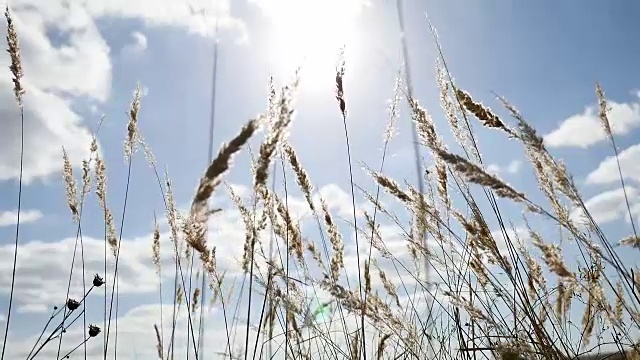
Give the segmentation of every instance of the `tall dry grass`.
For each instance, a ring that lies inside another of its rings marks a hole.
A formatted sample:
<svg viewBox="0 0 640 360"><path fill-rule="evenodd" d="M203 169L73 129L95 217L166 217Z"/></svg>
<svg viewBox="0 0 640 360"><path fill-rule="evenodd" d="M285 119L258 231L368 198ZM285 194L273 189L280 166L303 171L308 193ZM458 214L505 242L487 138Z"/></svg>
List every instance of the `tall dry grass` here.
<svg viewBox="0 0 640 360"><path fill-rule="evenodd" d="M178 211L169 175L161 176L150 146L144 142L137 125L141 100L139 88L133 93L125 139L125 157L128 169L120 223L115 221L107 196L107 168L98 150L97 131L90 146L90 157L83 162L80 191L67 154L63 151L63 173L69 209L78 232L69 275L69 287L78 250L81 262L84 296L78 299L68 297L54 310L26 358L41 357L43 349L55 348L56 358L87 356L87 346L102 339L101 352L104 359L118 356L118 267L133 159L139 146L154 173L164 208L169 238L161 237L155 212L149 248L158 279L160 304L170 294L170 323L162 312L157 324L150 324L158 358L303 359L558 359L583 358L603 345L619 349L616 358L640 359L637 332L640 319L637 270L621 261L616 248L592 216L566 167L547 150L542 139L512 104L502 97L497 98L513 120L503 118L453 81L442 55L436 73L441 109L457 144L446 144L433 119L434 110L423 107L408 86L404 67L390 96L389 124L384 135L380 167L367 170L376 193L353 181L350 153L344 63L339 63L336 75L337 116L343 121L350 177L353 218L340 223L316 188L287 136L295 123L294 112L298 75L278 92L271 83L267 111L246 123L230 141L222 146L200 178L188 212ZM252 191L245 199L227 184L226 189L245 227L241 277L229 278L218 262L217 247L223 240L208 232L221 209L210 209L211 196L225 192L221 185L235 155L254 141L259 145L257 157L251 157ZM487 171L472 121L518 142L525 151L539 188L537 195L520 190ZM423 186L407 184L385 173L388 146L392 141L400 103L406 101L419 143L432 162ZM84 257L82 230L84 208L89 192L95 191L104 226L104 272L85 282ZM8 40L16 103L23 110L18 34L7 8ZM95 288L104 288L102 326L86 323L86 299ZM297 193L303 198L318 233L306 231L289 204L293 193ZM596 84L595 95L600 107L600 118L617 160L618 154L603 90ZM203 329L214 327L225 334L226 343L219 354L204 350L206 342ZM551 227L572 243L582 258L572 264L564 259L565 252L547 232ZM67 331L82 317L83 338L79 343L62 345ZM631 234L619 242L621 246L637 248L640 242L627 198ZM223 324L205 323L203 314L207 301L221 310ZM511 223L519 219L501 210L507 206L522 209L526 233L515 232ZM356 239L355 268L346 262L345 238ZM167 245L174 261L168 269L160 254ZM366 203L363 217L356 215L357 197ZM167 289L162 273L173 273L173 286ZM312 306L306 292L326 300ZM11 294L6 325L9 331L11 324ZM276 189L276 176L282 177L283 191ZM618 162L620 181L624 189L624 171ZM293 179L298 189L287 188L287 178ZM9 346L6 330L2 358ZM580 220L570 214L577 209L583 213ZM178 327L179 319L186 317L186 328Z"/></svg>

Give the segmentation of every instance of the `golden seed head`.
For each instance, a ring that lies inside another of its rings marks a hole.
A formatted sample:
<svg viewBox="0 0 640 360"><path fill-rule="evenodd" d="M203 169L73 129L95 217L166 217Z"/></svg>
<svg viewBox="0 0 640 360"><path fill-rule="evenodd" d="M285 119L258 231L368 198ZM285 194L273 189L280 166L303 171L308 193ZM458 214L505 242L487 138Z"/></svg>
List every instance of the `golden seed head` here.
<svg viewBox="0 0 640 360"><path fill-rule="evenodd" d="M12 80L14 84L14 94L17 104L21 109L23 106L23 95L25 91L22 85L21 80L23 76L23 71L21 63L19 39L9 9L8 4L5 9L5 16L7 23L7 36L6 38L8 46L7 50L11 58L10 70L13 76Z"/></svg>

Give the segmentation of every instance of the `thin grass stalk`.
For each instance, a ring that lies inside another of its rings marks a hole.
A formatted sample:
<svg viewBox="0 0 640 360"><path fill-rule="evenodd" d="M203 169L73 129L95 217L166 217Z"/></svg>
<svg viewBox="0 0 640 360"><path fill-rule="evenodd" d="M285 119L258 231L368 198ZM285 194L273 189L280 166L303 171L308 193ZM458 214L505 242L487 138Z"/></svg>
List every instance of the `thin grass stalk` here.
<svg viewBox="0 0 640 360"><path fill-rule="evenodd" d="M317 224L321 239L325 256L328 263L331 263L331 257L329 254L326 238L320 222L318 211L313 203L311 193L313 188L303 167L300 162L294 149L290 144L285 144L284 150L287 155L289 162L297 177L297 181L299 186L305 195L309 208L311 209ZM340 317L341 325L343 329L343 333L347 334L347 328L343 311L343 307L341 303L337 301L337 306ZM348 275L343 267L343 272L346 278L347 286L350 287L350 284ZM322 206L325 213L325 223L330 214L326 208ZM350 337L345 336L345 340L350 346ZM316 297L317 297L316 288L314 285L312 288ZM332 220L327 224L327 228L331 228ZM272 192L275 192L275 182L273 185ZM330 332L329 327L325 331ZM323 201L321 196L321 198L321 204ZM336 349L333 349L335 354ZM284 156L282 160L284 163ZM386 138L390 138L388 135Z"/></svg>
<svg viewBox="0 0 640 360"><path fill-rule="evenodd" d="M259 322L257 327L257 331L258 335L255 342L253 350L253 360L255 360L258 353L257 348L260 341L260 337L259 335L261 330L265 315L266 310L269 303L269 299L271 295L269 294L269 290L272 286L272 277L268 275L266 286L267 291L265 293L263 300ZM262 358L262 352L264 348L264 343L260 352L259 358ZM270 315L267 319L267 323L269 321Z"/></svg>
<svg viewBox="0 0 640 360"><path fill-rule="evenodd" d="M105 358L107 351L111 326L111 322L114 299L116 295L116 286L118 282L118 272L119 258L126 212L128 200L132 169L132 156L135 149L135 141L137 138L137 121L140 99L140 87L138 83L134 96L129 113L128 137L125 146L125 157L127 161L127 172L121 220L115 258L114 271L112 286L112 291L109 309L109 318L106 331L105 350L104 348ZM118 319L117 304L116 305L116 327ZM117 354L117 341L115 351ZM116 330L116 340L117 338L117 328Z"/></svg>
<svg viewBox="0 0 640 360"><path fill-rule="evenodd" d="M174 354L175 326L177 313L176 312L176 295L178 287L178 277L183 278L180 256L176 256L175 260L174 273L173 305L171 338L167 348L167 359L173 359ZM167 174L166 179L167 177L166 186L167 184L166 195L165 193L160 176L155 163L151 162L150 164L153 170L160 192L166 212L168 213L172 211L170 207L174 206L167 199L171 191L171 183ZM173 241L175 254L179 253L177 246L177 238ZM162 345L164 348L164 336L162 339ZM105 245L105 253L106 251L106 243ZM172 194L170 198L173 198ZM106 302L105 304L105 310L106 308ZM105 360L106 358L106 352L105 354Z"/></svg>
<svg viewBox="0 0 640 360"><path fill-rule="evenodd" d="M54 306L54 309L51 316L50 316L48 320L45 324L41 332L38 337L34 343L34 344L27 356L27 358L29 358L35 350L38 344L44 335L45 332L48 327L53 319L59 315L64 308L64 306L57 309Z"/></svg>
<svg viewBox="0 0 640 360"><path fill-rule="evenodd" d="M83 191L81 192L80 205L77 204L77 189L71 165L66 152L63 147L64 171L64 179L66 184L68 200L74 219L77 223L76 233L73 252L68 281L65 300L69 298L70 289L74 268L78 244L78 239L80 242L81 254L82 274L83 292L86 292L85 264L84 257L84 250L81 224L84 207L85 199L87 192L85 188L88 185L83 185ZM59 337L57 359L60 355L63 333L61 333ZM83 331L86 338L86 312L83 312ZM94 146L95 137L91 144L90 154L92 155L98 150ZM83 301L83 309L86 309L86 303ZM86 344L83 349L86 354ZM93 160L90 157L89 161Z"/></svg>
<svg viewBox="0 0 640 360"><path fill-rule="evenodd" d="M244 360L247 360L248 356L249 346L250 322L251 318L251 303L253 290L255 259L255 247L256 241L251 240L250 249L250 261L249 284L249 289L247 310L246 314L247 318L246 331L244 346L245 350L244 355ZM254 213L253 226L255 226L255 211Z"/></svg>
<svg viewBox="0 0 640 360"><path fill-rule="evenodd" d="M219 22L218 11L216 11L216 18L214 32L213 62L212 67L212 81L211 98L210 121L209 132L208 159L209 164L213 159L213 151L214 153L213 143L215 123L216 95L217 83L218 57L219 39L218 35L219 29ZM198 341L198 348L200 353L203 353L204 349L204 344L203 340L204 332L204 327L203 323L204 319L204 306L201 306L200 311L200 315ZM201 285L201 304L204 304L207 289L205 285L204 266L202 267L203 275ZM219 10L219 3L217 3L217 10Z"/></svg>
<svg viewBox="0 0 640 360"><path fill-rule="evenodd" d="M380 164L379 173L383 173L389 143L393 135L394 127L397 116L397 106L399 101L398 97L400 73L399 72L396 82L396 86L394 90L394 97L392 100L390 111L390 117L388 127L384 138L381 162ZM372 218L371 233L371 240L369 246L368 263L371 263L372 249L378 211L378 207L374 205L374 210ZM382 351L384 348L384 343L388 337L388 336L378 344L378 360L382 357ZM381 190L380 184L377 182L376 187L375 203L378 203ZM365 292L364 299L365 305L367 302L367 292Z"/></svg>
<svg viewBox="0 0 640 360"><path fill-rule="evenodd" d="M104 271L104 275L106 279L107 276L107 252L108 254L107 245L107 235L108 231L107 220L107 215L106 210L103 214L103 230L104 234L103 251ZM103 323L103 329L107 329L107 316L108 290L108 286L104 286ZM104 349L103 360L106 360L107 356L107 338L106 331L103 335L103 347Z"/></svg>
<svg viewBox="0 0 640 360"><path fill-rule="evenodd" d="M446 59L444 57L441 44L438 39L436 32L430 19L427 12L426 16L432 36L437 47L439 55L444 67L450 87L454 89L456 88L453 82ZM504 224L495 197L492 192L484 188L483 191L487 197L491 205L493 211L499 223L501 230L505 231ZM456 101L458 108L462 110L461 112L467 128L472 145L479 155L478 145L472 132L470 123L461 103L459 98L456 95ZM482 158L479 156L478 160L482 165Z"/></svg>
<svg viewBox="0 0 640 360"><path fill-rule="evenodd" d="M351 151L347 121L346 102L344 96L344 90L343 83L345 71L344 54L343 48L340 55L339 63L336 70L336 98L338 101L340 110L342 117L347 154L349 171L349 177L351 194L352 212L355 237L356 253L358 272L358 284L360 299L363 305L360 316L361 318L361 331L362 351L364 360L366 360L367 356L365 349L366 347L365 321L364 322L366 308L363 291L361 262L360 257L360 251L358 234L354 183L351 155Z"/></svg>
<svg viewBox="0 0 640 360"><path fill-rule="evenodd" d="M118 318L119 310L119 277L116 276L114 280L115 282L115 310L114 343L114 350L113 354L115 359L117 359L118 353L118 322L119 316Z"/></svg>
<svg viewBox="0 0 640 360"><path fill-rule="evenodd" d="M290 271L289 267L290 263L290 254L289 247L290 237L289 228L287 225L286 229L285 244L286 254L285 259L286 263L285 274L287 278L285 282L286 286L286 296L289 300L290 292L290 287L289 283ZM288 202L287 179L286 174L284 166L284 160L282 156L281 160L283 180L285 198L286 208L288 213ZM285 350L289 345L289 317L285 315L285 323L286 339ZM286 349L284 353L286 354Z"/></svg>
<svg viewBox="0 0 640 360"><path fill-rule="evenodd" d="M187 297L190 297L192 293L193 279L193 271L194 263L195 251L189 251L189 246L187 244L185 250L189 252L190 259L188 259L189 270L188 277L189 281L188 285L188 289L185 289L185 293L187 294ZM186 360L189 360L190 352L189 354L190 346L189 342L187 342L186 347ZM189 325L187 323L186 329L187 337L189 337L190 331ZM191 306L187 306L187 312L193 313ZM197 349L194 343L194 347ZM192 301L193 303L193 298Z"/></svg>
<svg viewBox="0 0 640 360"><path fill-rule="evenodd" d="M260 341L260 331L264 317L266 308L269 307L269 312L273 311L273 307L274 299L272 282L274 275L274 250L273 246L275 239L275 231L272 226L272 231L270 231L270 236L268 252L268 261L266 289L263 301L257 332L258 335L254 347L253 360L256 356L258 342ZM264 340L261 349L259 358L262 358L262 354L264 349L264 342L267 342L268 359L272 357L272 349L273 325L274 319L271 313L268 315L266 326L268 327L267 340ZM254 187L253 197L252 212L253 216L251 220L253 229L255 233L257 205L258 199L256 190ZM278 165L274 162L272 166L271 175L271 192L275 194L275 187L277 174L276 169ZM270 96L269 106L271 107L275 98L275 91L272 86L272 82L270 80L270 92L272 99ZM254 245L258 239L252 238L250 248L254 252ZM266 211L267 204L265 200L265 211ZM251 254L251 259L253 259L253 254ZM256 237L257 233L252 236ZM270 116L274 116L272 113Z"/></svg>
<svg viewBox="0 0 640 360"><path fill-rule="evenodd" d="M20 109L21 134L20 141L20 163L18 187L18 200L15 238L14 247L15 245L12 269L12 276L7 314L3 344L0 359L4 359L8 336L15 284L18 250L20 231L20 219L22 200L22 192L24 159L24 111L22 97L24 93L21 83L21 79L23 75L20 58L20 50L19 41L8 6L8 4L5 9L5 16L7 23L7 35L8 49L11 59L10 69L12 73L13 77L15 99Z"/></svg>
<svg viewBox="0 0 640 360"><path fill-rule="evenodd" d="M130 185L132 168L132 157L129 157L128 161L124 200L123 203L123 213L120 225L120 231L115 259L114 271L113 276L111 296L110 301L108 321L106 333L106 339L104 352L106 357L108 346L111 326L112 312L114 304L114 296L117 297L116 292L117 280L118 272L118 268L120 248L124 224ZM117 324L117 309L115 315Z"/></svg>
<svg viewBox="0 0 640 360"><path fill-rule="evenodd" d="M636 238L638 237L636 227L627 192L619 158L619 154L614 135L613 135L607 113L608 112L606 99L599 83L596 83L596 92L599 102L599 116L605 132L614 152L619 178L623 192L626 206L633 233Z"/></svg>
<svg viewBox="0 0 640 360"><path fill-rule="evenodd" d="M82 280L83 292L86 292L85 264L84 245L83 240L82 233L80 230L80 242L81 252L82 274ZM83 302L83 333L85 338L87 338L87 332L86 309L86 302ZM84 358L87 359L87 350L86 341L82 344L83 346Z"/></svg>
<svg viewBox="0 0 640 360"><path fill-rule="evenodd" d="M273 349L272 342L274 324L275 318L271 316L269 318L269 330L268 335L269 339L268 341L267 358L272 360L273 356ZM269 254L269 260L272 265L274 258L274 250L273 246L275 238L274 230L270 231L269 248L268 250ZM272 287L268 287L267 289L269 300L269 308L273 309L274 296ZM273 174L271 187L273 192L275 193L276 175L276 166L274 163L272 172ZM268 270L268 280L273 276L273 267L269 265Z"/></svg>
<svg viewBox="0 0 640 360"><path fill-rule="evenodd" d="M155 210L153 214L154 222L154 228L152 250L153 261L155 266L158 277L159 293L158 291L160 307L160 328L154 324L154 326L158 339L158 353L161 360L162 360L162 355L164 351L164 335L163 306L162 273L161 260L160 235L157 223L157 218Z"/></svg>
<svg viewBox="0 0 640 360"><path fill-rule="evenodd" d="M403 63L404 67L405 85L408 99L413 99L413 85L412 80L408 45L404 14L404 5L403 0L396 0L396 10L399 29ZM420 160L420 155L418 131L418 124L412 124L411 127L412 141L414 157L414 162L416 173L418 190L421 195L425 193L424 181L422 175L423 174L422 167ZM429 270L430 266L428 258L425 255L424 260L425 279L429 279ZM428 249L427 245L426 232L418 235L425 249ZM432 299L427 299L428 303ZM426 322L429 322L429 317Z"/></svg>
<svg viewBox="0 0 640 360"><path fill-rule="evenodd" d="M33 359L49 342L62 335L66 329L64 326L65 321L70 317L73 312L70 305L72 300L70 299L64 304L64 309L70 308L69 312L64 312L63 318L58 326L54 329L43 343L38 348L34 353L33 348L26 359ZM78 302L79 301L73 301L74 308L72 309L77 309L86 299L90 293L96 286L92 286L84 295L82 299ZM74 318L68 325L67 328L69 327L83 315L85 311L81 310L79 315ZM56 336L54 336L59 329L62 332Z"/></svg>
<svg viewBox="0 0 640 360"><path fill-rule="evenodd" d="M204 175L201 179L197 190L192 202L187 225L192 226L198 229L205 229L207 219L209 215L208 204L207 202L213 193L216 187L220 184L222 175L228 171L233 157L248 141L258 128L259 120L254 119L248 122L242 129L229 143L222 146L217 156L209 165ZM204 238L205 232L196 234L195 239L187 239L190 245L196 249L201 248L206 248L206 243ZM195 336L192 336L193 344L197 353L197 348L195 340ZM190 311L187 317L191 320ZM189 300L187 296L186 301L188 306Z"/></svg>

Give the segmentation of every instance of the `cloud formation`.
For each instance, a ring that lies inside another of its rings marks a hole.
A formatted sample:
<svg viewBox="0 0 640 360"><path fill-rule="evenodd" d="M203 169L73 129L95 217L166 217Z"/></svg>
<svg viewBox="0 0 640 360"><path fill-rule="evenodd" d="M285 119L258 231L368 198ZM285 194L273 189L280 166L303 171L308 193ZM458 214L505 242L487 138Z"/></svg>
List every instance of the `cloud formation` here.
<svg viewBox="0 0 640 360"><path fill-rule="evenodd" d="M487 166L487 172L498 175L502 173L503 174L517 174L522 167L522 161L518 160L513 160L506 165L502 166L495 164L491 164Z"/></svg>
<svg viewBox="0 0 640 360"><path fill-rule="evenodd" d="M617 161L614 155L606 158L600 163L596 169L587 175L586 182L588 184L605 184L620 182L620 175L618 169L618 161L619 160L624 180L632 180L636 182L640 180L640 144L636 144L631 146L619 153L618 159Z"/></svg>
<svg viewBox="0 0 640 360"><path fill-rule="evenodd" d="M24 181L28 183L39 177L43 177L62 169L62 147L64 146L72 163L78 165L83 158L88 156L91 137L90 132L81 125L81 117L71 109L71 104L60 96L42 90L34 86L25 86L27 92L24 98L24 119L25 123L24 134ZM0 180L14 179L18 177L20 166L21 131L20 114L14 100L10 81L8 77L0 75L0 115L5 119L3 124L4 130L0 134Z"/></svg>
<svg viewBox="0 0 640 360"><path fill-rule="evenodd" d="M37 241L21 242L18 253L16 281L14 298L19 312L43 312L55 305L59 305L65 301L67 286L76 238L66 238L58 241L48 242ZM157 280L151 260L149 237L133 240L123 240L119 268L120 284L120 294L143 293L154 291L157 287ZM85 236L83 240L85 273L89 283L95 273L104 275L104 240ZM80 242L78 242L76 258L70 292L70 297L81 299L83 294L82 279L82 264L80 260ZM12 261L0 262L0 294L7 295L10 290ZM11 243L0 247L0 256L7 259L12 258L14 247ZM109 271L113 271L112 256L110 256ZM98 296L103 291L97 291L91 296Z"/></svg>
<svg viewBox="0 0 640 360"><path fill-rule="evenodd" d="M60 303L65 299L68 278L75 247L80 255L80 242L76 243L75 236L62 239L22 240L19 250L15 300L17 299L18 309L23 312L40 312ZM222 206L224 210L211 216L209 223L208 244L216 247L217 267L231 277L241 274L245 240L245 226L239 211L227 202ZM120 279L119 288L120 294L153 294L158 288L158 279L151 257L152 233L135 238L123 237L118 270ZM104 275L104 240L98 236L88 234L86 230L83 238L85 275L92 276L96 273ZM351 203L345 191L335 185L329 185L321 188L320 192L326 195L327 204L335 216L342 214L350 216L352 209ZM173 260L174 252L166 224L163 224L160 236L161 246L161 264L164 269L173 269L174 264ZM302 198L295 196L289 196L289 205L294 219L301 221L301 225L310 224L312 219ZM82 296L82 265L76 256L70 294L77 297ZM11 262L0 263L0 294L8 294L11 282ZM0 245L0 258L12 258L14 249L13 244ZM259 246L263 246L266 254L270 232L268 227L261 235ZM0 226L4 220L9 224L14 221L15 213L0 214ZM113 270L113 257L108 249L108 265L107 280ZM26 221L35 221L41 214L34 212L27 212ZM347 251L352 248L352 240L345 235L345 244ZM173 271L163 271L163 282L173 276ZM264 259L258 256L256 262L264 269ZM282 240L276 244L283 252L286 247ZM243 194L243 187L236 185L232 187ZM344 230L348 230L348 225L344 225Z"/></svg>
<svg viewBox="0 0 640 360"><path fill-rule="evenodd" d="M585 206L595 221L599 224L603 224L622 219L628 220L628 210L625 198L625 191L633 211L633 205L638 203L640 199L640 194L636 188L629 186L624 188L619 188L603 192L592 197L585 202ZM579 221L583 212L581 209L575 209L571 215L574 220Z"/></svg>
<svg viewBox="0 0 640 360"><path fill-rule="evenodd" d="M142 54L146 50L148 46L148 42L147 38L143 33L138 31L131 32L131 37L132 41L128 44L123 47L121 51L121 55L127 57L133 57Z"/></svg>
<svg viewBox="0 0 640 360"><path fill-rule="evenodd" d="M17 210L12 211L6 211L0 212L0 227L12 226L16 224L18 219L17 214L18 216ZM21 224L34 222L40 219L43 215L40 211L36 210L27 210L21 211L20 218L20 222Z"/></svg>
<svg viewBox="0 0 640 360"><path fill-rule="evenodd" d="M598 115L598 107L594 105L586 107L583 113L574 115L562 121L558 127L550 133L545 136L544 140L547 146L555 148L564 147L573 147L586 148L606 140L607 138ZM608 105L610 109L608 117L613 135L623 135L640 126L640 103L636 98L636 101L625 103L620 103L609 100Z"/></svg>
<svg viewBox="0 0 640 360"><path fill-rule="evenodd" d="M186 29L193 34L213 35L214 19L218 16L220 28L234 31L244 37L244 24L230 16L230 0L208 1L192 0L176 2L169 0L144 0L133 3L122 0L103 2L76 0L17 0L11 2L11 10L20 42L22 63L24 70L23 86L26 90L25 98L25 146L24 179L27 183L59 171L61 167L61 146L65 146L72 162L76 167L88 154L90 132L85 121L79 113L74 110L77 101L104 103L110 98L112 83L111 47L106 41L98 28L96 20L104 18L141 20L147 26L171 26ZM10 61L8 54L4 51L0 57L0 81L0 115L4 120L2 133L0 137L0 180L15 179L19 172L20 138L21 131L20 116L11 91L12 87L8 68ZM133 49L140 50L146 47L146 39L141 32L135 32Z"/></svg>
<svg viewBox="0 0 640 360"><path fill-rule="evenodd" d="M13 15L21 46L21 57L25 75L22 81L26 92L24 96L25 149L24 162L24 180L28 183L36 178L46 176L61 169L62 146L65 146L71 160L75 164L88 155L90 132L81 124L82 119L73 109L72 97L80 97L100 102L107 101L111 86L111 65L108 46L102 38L92 18L80 9L71 8L72 11L52 14L47 7L22 8L17 4L13 4L17 9ZM0 57L0 68L6 69L0 73L0 115L4 120L4 129L0 136L0 180L16 178L19 173L21 122L19 110L14 101L9 71L10 58L4 53ZM58 36L49 35L54 28Z"/></svg>
<svg viewBox="0 0 640 360"><path fill-rule="evenodd" d="M39 313L44 315L54 305L60 305L65 298L71 259L77 239L71 237L55 241L25 241L20 244L15 299L17 322L24 313ZM119 267L119 293L122 298L148 299L156 296L159 282L151 258L151 233L134 239L123 239ZM239 290L242 279L240 260L243 252L245 228L238 210L227 205L223 211L212 216L209 223L209 244L217 247L217 266L220 271L226 271L226 285L234 283ZM118 326L118 348L125 353L122 358L135 353L149 357L154 355L155 345L154 323L160 323L160 304L145 304L136 299L133 308L122 308ZM226 338L219 307L207 308L206 317L205 347L208 352L225 350ZM85 272L89 282L93 273L104 274L104 241L98 237L86 235L83 239ZM161 244L161 260L163 269L163 287L165 299L171 296L173 276L173 251L168 232L164 231L160 234ZM351 214L351 203L345 191L335 185L321 187L320 192L326 195L329 207L336 213ZM102 288L93 292L89 298L88 323L102 324L101 303ZM70 298L81 298L83 293L81 273L82 266L77 256L70 292ZM19 353L23 357L36 339L33 337L12 340L11 354ZM7 295L10 285L10 263L0 264L0 294ZM82 339L82 325L69 330L65 336L63 348L70 349ZM353 263L354 249L347 234L349 226L344 224L345 255L349 269ZM406 242L400 237L390 239L386 244L395 254L406 253ZM238 328L238 334L233 339L234 350L238 351L244 340L242 318L231 324ZM101 338L88 346L89 359L101 358ZM167 340L172 308L165 304L163 321ZM183 352L188 340L184 331L179 331L176 348ZM398 229L388 224L381 230L385 239L396 234ZM12 245L0 246L0 257L7 257L13 253ZM187 325L185 313L182 308L177 328L184 329ZM392 282L397 278L387 264L380 264ZM303 199L294 195L289 198L290 204L303 204ZM232 301L240 301L246 293L246 288L243 293L234 293ZM106 278L109 290L109 277L114 267L111 259ZM57 350L54 345L42 354L45 358ZM383 290L377 275L373 281L374 288ZM233 185L238 193L248 196L241 186ZM307 222L311 220L307 214L300 214L300 219ZM405 285L411 283L411 278L405 276ZM267 228L263 242L267 241L269 230ZM258 314L251 317L253 323L259 318ZM284 243L279 242L280 249L284 251ZM310 291L305 301L313 298ZM302 205L295 209L302 213ZM258 261L263 269L264 262ZM127 340L135 338L135 342Z"/></svg>

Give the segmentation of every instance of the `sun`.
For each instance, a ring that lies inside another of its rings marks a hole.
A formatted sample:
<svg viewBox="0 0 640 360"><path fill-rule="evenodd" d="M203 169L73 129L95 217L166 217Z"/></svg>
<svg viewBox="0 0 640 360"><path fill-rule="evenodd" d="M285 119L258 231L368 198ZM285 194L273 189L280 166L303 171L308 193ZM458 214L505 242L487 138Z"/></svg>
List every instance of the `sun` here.
<svg viewBox="0 0 640 360"><path fill-rule="evenodd" d="M256 0L257 3L270 20L269 38L267 50L272 71L279 76L290 76L299 66L301 73L301 85L308 90L323 88L335 78L335 67L340 50L344 47L347 63L357 55L361 35L358 29L357 20L368 3L363 0Z"/></svg>

